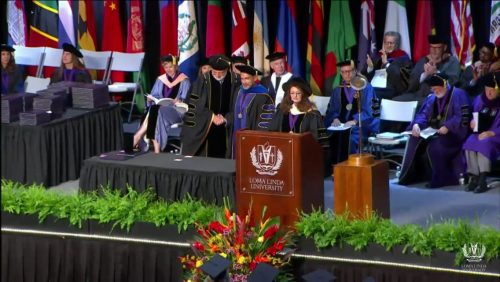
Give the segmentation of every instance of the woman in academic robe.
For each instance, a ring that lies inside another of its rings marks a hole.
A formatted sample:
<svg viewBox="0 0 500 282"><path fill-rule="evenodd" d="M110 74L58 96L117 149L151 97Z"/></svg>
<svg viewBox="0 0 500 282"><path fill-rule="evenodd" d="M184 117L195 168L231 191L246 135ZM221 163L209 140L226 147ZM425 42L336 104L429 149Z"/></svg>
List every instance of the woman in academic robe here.
<svg viewBox="0 0 500 282"><path fill-rule="evenodd" d="M83 54L74 46L68 43L63 43L63 52L61 60L61 66L52 74L50 82L51 84L63 81L72 81L77 82L92 83L92 80L90 74L81 60L83 58Z"/></svg>
<svg viewBox="0 0 500 282"><path fill-rule="evenodd" d="M449 85L447 81L448 76L444 73L436 73L424 81L431 87L433 93L426 98L423 105L410 125L411 135L409 139L404 158L399 183L405 185L426 180L430 182L426 185L430 188L434 188L451 185L457 185L460 175L465 173L465 164L462 157L462 146L468 134L468 120L470 112L470 106L468 96L464 90ZM435 130L436 134L426 139L421 136L421 131L430 128Z"/></svg>
<svg viewBox="0 0 500 282"><path fill-rule="evenodd" d="M0 46L1 54L1 73L2 77L1 92L2 95L23 92L24 87L23 80L23 74L21 69L16 65L13 53L15 50L14 48L8 45L3 44Z"/></svg>
<svg viewBox="0 0 500 282"><path fill-rule="evenodd" d="M322 116L313 103L308 99L312 93L310 86L301 78L297 77L293 77L282 86L285 93L283 100L278 106L269 127L270 131L297 133L301 133L310 132L317 141L324 147L328 147L328 137L324 128Z"/></svg>
<svg viewBox="0 0 500 282"><path fill-rule="evenodd" d="M491 169L491 163L500 157L500 72L487 74L484 78L484 93L476 97L473 106L473 112L478 113L478 123L474 120L470 122L470 126L473 130L476 126L478 130L469 136L463 146L467 162L467 171L470 177L469 183L465 191L473 191L476 193L481 193L487 190L486 176Z"/></svg>
<svg viewBox="0 0 500 282"><path fill-rule="evenodd" d="M189 78L178 70L178 61L176 56L170 54L161 58L161 62L165 72L157 78L150 93L147 97L148 110L140 128L134 136L134 147L141 145L143 150L149 149L149 141L150 139L153 143L155 153L159 153L164 150L168 142L168 132L172 125L177 123L181 123L185 112L187 111L187 106L184 102L186 98L191 85ZM146 135L145 143L140 143L142 138ZM158 105L156 102L161 99L166 99Z"/></svg>

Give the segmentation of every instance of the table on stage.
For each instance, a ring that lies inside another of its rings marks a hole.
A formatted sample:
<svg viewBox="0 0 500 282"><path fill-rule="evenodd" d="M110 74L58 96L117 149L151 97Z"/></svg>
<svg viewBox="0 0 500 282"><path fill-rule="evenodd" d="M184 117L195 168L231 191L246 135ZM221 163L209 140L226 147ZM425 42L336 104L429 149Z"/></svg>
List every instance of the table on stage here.
<svg viewBox="0 0 500 282"><path fill-rule="evenodd" d="M62 117L45 124L37 126L22 126L17 122L1 125L1 174L3 178L27 184L35 183L47 186L53 186L66 181L73 180L79 177L82 163L84 159L106 152L122 148L123 140L123 127L119 104L111 103L106 107L91 110L68 108Z"/></svg>
<svg viewBox="0 0 500 282"><path fill-rule="evenodd" d="M235 199L235 160L198 157L190 157L165 153L157 154L150 152L125 160L109 160L103 159L98 156L85 160L80 174L80 188L84 191L90 191L109 184L112 188L126 191L127 184L138 191L143 191L149 187L153 188L157 195L168 200L181 200L188 194L197 199L201 199L211 203L222 204L225 196L233 203Z"/></svg>

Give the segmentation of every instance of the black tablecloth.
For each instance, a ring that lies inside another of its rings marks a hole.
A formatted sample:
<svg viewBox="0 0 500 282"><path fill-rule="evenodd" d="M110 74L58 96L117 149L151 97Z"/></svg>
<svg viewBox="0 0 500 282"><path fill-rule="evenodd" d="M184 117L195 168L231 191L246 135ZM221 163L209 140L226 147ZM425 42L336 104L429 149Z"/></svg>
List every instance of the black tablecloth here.
<svg viewBox="0 0 500 282"><path fill-rule="evenodd" d="M123 127L119 104L114 104L107 107L93 110L75 109L71 108L67 110L63 117L39 126L20 126L18 122L14 123L1 125L1 169L2 177L28 184L37 183L52 186L70 180L78 179L83 160L101 153L122 148L123 138Z"/></svg>
<svg viewBox="0 0 500 282"><path fill-rule="evenodd" d="M106 160L96 157L85 160L80 174L80 189L87 191L97 189L108 184L113 188L125 191L127 184L139 191L143 191L149 187L154 188L158 196L171 200L180 200L188 194L195 198L219 204L223 204L223 197L228 197L231 202L235 202L235 160L195 157L190 158L173 154L163 153L159 154L147 153L124 161Z"/></svg>

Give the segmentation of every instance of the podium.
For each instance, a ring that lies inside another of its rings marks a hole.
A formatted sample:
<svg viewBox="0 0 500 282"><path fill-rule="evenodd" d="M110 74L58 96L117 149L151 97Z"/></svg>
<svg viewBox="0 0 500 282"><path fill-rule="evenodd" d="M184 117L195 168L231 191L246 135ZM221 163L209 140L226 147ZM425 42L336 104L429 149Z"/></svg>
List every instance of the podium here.
<svg viewBox="0 0 500 282"><path fill-rule="evenodd" d="M380 216L386 218L390 218L388 167L387 161L377 160L373 160L373 155L367 154L353 154L349 156L348 160L334 166L334 208L335 214L343 214L347 209L350 213L350 218L364 218L367 212L375 211Z"/></svg>
<svg viewBox="0 0 500 282"><path fill-rule="evenodd" d="M316 209L323 205L324 193L323 151L320 145L313 137L311 133L304 134L243 130L236 133L236 204L239 215L246 215L251 203L251 214L256 221L260 220L263 208L267 206L266 216L272 217L279 216L281 220L281 224L285 226L293 226L298 219L300 210L308 212L312 210L313 205Z"/></svg>

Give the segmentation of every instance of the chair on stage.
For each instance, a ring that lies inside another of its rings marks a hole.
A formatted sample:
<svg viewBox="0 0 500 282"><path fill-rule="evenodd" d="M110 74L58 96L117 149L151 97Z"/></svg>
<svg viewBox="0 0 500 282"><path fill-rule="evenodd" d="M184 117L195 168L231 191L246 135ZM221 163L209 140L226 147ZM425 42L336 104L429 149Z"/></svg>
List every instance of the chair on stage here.
<svg viewBox="0 0 500 282"><path fill-rule="evenodd" d="M134 107L136 104L136 97L137 91L140 91L142 100L144 97L144 92L142 88L140 79L141 79L140 73L142 68L145 52L137 53L125 53L113 51L110 65L106 80L109 87L109 93L118 93L133 92L132 101L126 103L130 103L130 109L124 109L129 112L127 122L130 122L132 115ZM111 81L111 75L112 71L118 71L138 73L134 82L114 82L113 84L109 85Z"/></svg>
<svg viewBox="0 0 500 282"><path fill-rule="evenodd" d="M14 52L15 56L16 65L29 66L37 67L35 75L36 77L40 77L42 63L44 55L44 51L45 47L29 47L17 45L12 46L16 51Z"/></svg>
<svg viewBox="0 0 500 282"><path fill-rule="evenodd" d="M398 132L382 132L373 137L368 137L370 152L375 154L378 158L386 160L400 166L402 164L390 159L395 156L403 157L405 152L400 150L402 149L395 148L406 144L409 137ZM410 123L413 120L417 106L418 101L396 101L385 99L381 99L381 110L380 117L381 123L387 122L391 123L398 122Z"/></svg>
<svg viewBox="0 0 500 282"><path fill-rule="evenodd" d="M330 100L330 96L321 96L313 95L310 97L310 101L314 102L318 110L321 114L323 117L327 114L326 113Z"/></svg>
<svg viewBox="0 0 500 282"><path fill-rule="evenodd" d="M24 85L24 89L26 93L36 94L38 91L42 90L47 89L49 84L50 84L50 78L42 78L38 77L28 76L25 81Z"/></svg>
<svg viewBox="0 0 500 282"><path fill-rule="evenodd" d="M82 53L85 66L89 71L94 70L103 71L102 80L92 80L96 84L102 84L106 82L107 74L109 70L109 66L112 54L112 51L92 51L80 49L81 54Z"/></svg>
<svg viewBox="0 0 500 282"><path fill-rule="evenodd" d="M61 66L61 60L63 52L63 49L54 48L50 47L45 47L44 54L44 58L42 62L42 66L40 72L40 77L44 77L43 70L46 67L50 67L57 68ZM48 74L49 78L51 74Z"/></svg>

